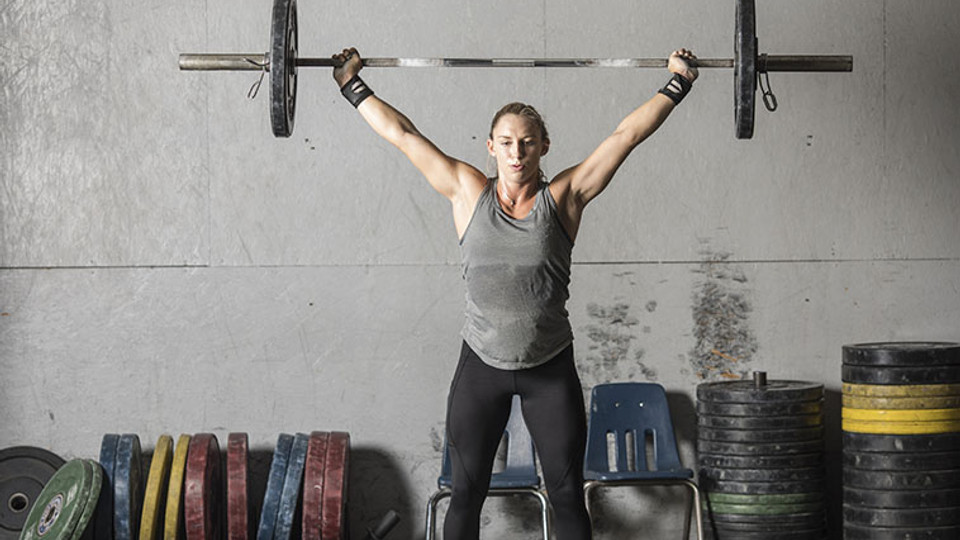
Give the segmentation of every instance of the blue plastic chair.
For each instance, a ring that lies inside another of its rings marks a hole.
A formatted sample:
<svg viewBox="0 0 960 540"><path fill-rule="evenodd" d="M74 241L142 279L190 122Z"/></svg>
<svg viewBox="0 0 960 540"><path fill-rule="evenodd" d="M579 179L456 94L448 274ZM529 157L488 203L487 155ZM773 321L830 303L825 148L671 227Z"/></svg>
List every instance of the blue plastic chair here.
<svg viewBox="0 0 960 540"><path fill-rule="evenodd" d="M520 396L514 394L509 418L505 431L507 447L506 461L504 470L493 474L487 496L527 495L535 497L539 502L541 510L541 522L544 540L550 540L549 509L547 498L540 488L541 480L537 472L534 448L532 439L522 417ZM452 476L448 443L444 440L444 451L441 470L441 474L438 479L438 489L428 500L426 523L426 540L433 540L435 536L437 505L443 499L451 496Z"/></svg>
<svg viewBox="0 0 960 540"><path fill-rule="evenodd" d="M661 385L653 383L609 383L595 386L592 390L588 431L588 440L584 464L585 496L589 512L591 491L600 487L662 485L682 485L690 490L691 499L686 512L683 540L689 537L691 513L695 511L698 539L703 540L700 490L694 480L694 470L681 466L665 391ZM609 462L610 448L608 438L616 439L616 456L614 464ZM653 462L647 463L647 438L652 438Z"/></svg>

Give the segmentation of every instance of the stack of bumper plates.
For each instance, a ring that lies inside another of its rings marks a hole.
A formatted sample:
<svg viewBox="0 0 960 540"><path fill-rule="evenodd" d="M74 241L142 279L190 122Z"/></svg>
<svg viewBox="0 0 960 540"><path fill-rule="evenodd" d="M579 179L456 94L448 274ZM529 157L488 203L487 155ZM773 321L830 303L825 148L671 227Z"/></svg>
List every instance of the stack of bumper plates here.
<svg viewBox="0 0 960 540"><path fill-rule="evenodd" d="M763 377L753 381L704 383L697 387L698 435L697 443L700 485L704 495L706 529L715 540L819 540L825 537L823 428L822 421L823 385L799 381L765 381Z"/></svg>
<svg viewBox="0 0 960 540"><path fill-rule="evenodd" d="M844 537L849 540L955 540L960 538L960 343L873 343L843 346L843 401L842 418L843 440L843 499Z"/></svg>
<svg viewBox="0 0 960 540"><path fill-rule="evenodd" d="M79 540L83 538L93 517L101 489L103 472L97 461L82 459L76 459L65 463L50 478L37 497L23 525L19 536L20 540Z"/></svg>

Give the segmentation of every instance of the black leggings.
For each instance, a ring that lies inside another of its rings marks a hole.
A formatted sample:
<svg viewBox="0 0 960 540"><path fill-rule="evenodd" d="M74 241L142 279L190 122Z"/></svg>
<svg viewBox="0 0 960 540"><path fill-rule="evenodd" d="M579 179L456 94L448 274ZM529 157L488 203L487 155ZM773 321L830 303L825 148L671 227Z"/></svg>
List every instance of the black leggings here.
<svg viewBox="0 0 960 540"><path fill-rule="evenodd" d="M487 365L464 343L449 393L446 423L452 469L452 493L444 527L444 540L478 540L481 510L486 496L495 456L509 416L513 394L521 395L523 416L539 456L549 499L554 511L554 522L558 540L585 540L591 538L590 522L585 508L582 470L586 439L586 419L581 386L574 362L572 344L545 364L533 368L513 371L498 369Z"/></svg>

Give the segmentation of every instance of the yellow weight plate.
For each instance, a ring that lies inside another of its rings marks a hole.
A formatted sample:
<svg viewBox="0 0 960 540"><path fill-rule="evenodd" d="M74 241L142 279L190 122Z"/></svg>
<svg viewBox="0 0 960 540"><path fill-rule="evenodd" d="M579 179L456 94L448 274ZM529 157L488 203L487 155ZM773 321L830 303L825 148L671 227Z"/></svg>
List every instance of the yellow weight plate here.
<svg viewBox="0 0 960 540"><path fill-rule="evenodd" d="M934 396L960 396L960 384L902 385L879 385L844 383L842 387L842 394L847 395L869 397L911 397L916 398Z"/></svg>
<svg viewBox="0 0 960 540"><path fill-rule="evenodd" d="M933 434L960 432L960 420L955 420L920 422L912 422L870 421L847 419L842 419L842 430L848 432L872 434L887 434L910 435Z"/></svg>
<svg viewBox="0 0 960 540"><path fill-rule="evenodd" d="M960 408L936 409L899 409L895 410L846 408L842 409L842 418L851 420L905 422L920 422L941 421L960 420Z"/></svg>
<svg viewBox="0 0 960 540"><path fill-rule="evenodd" d="M842 395L842 406L859 409L943 409L960 407L960 396L907 397L867 397L851 395Z"/></svg>
<svg viewBox="0 0 960 540"><path fill-rule="evenodd" d="M167 495L164 521L163 540L181 540L184 536L183 505L183 495L184 475L186 467L188 449L191 437L183 433L178 438L171 465L171 470Z"/></svg>
<svg viewBox="0 0 960 540"><path fill-rule="evenodd" d="M167 489L173 454L173 441L170 435L161 435L157 441L151 461L143 503L139 535L140 540L154 540L161 527L160 512Z"/></svg>

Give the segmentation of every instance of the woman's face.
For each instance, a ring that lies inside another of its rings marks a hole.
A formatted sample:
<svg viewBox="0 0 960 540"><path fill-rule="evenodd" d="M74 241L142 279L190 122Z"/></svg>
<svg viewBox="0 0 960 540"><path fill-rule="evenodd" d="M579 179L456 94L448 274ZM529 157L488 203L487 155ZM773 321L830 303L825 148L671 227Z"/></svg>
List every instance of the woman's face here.
<svg viewBox="0 0 960 540"><path fill-rule="evenodd" d="M518 182L522 182L539 179L540 159L549 150L549 140L542 139L539 129L534 122L516 114L506 114L499 119L493 130L493 138L487 140L488 152L496 159L499 178Z"/></svg>

